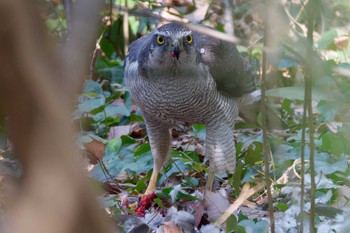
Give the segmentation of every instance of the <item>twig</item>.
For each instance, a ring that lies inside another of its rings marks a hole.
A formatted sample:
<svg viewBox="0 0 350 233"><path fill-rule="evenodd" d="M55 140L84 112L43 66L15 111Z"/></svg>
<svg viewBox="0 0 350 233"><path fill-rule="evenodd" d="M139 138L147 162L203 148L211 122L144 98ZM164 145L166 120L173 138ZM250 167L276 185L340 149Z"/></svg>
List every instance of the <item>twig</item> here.
<svg viewBox="0 0 350 233"><path fill-rule="evenodd" d="M185 153L184 152L180 152L182 156L183 156L195 163L198 163L195 161ZM201 173L197 173L202 177L200 178L204 178L204 175Z"/></svg>
<svg viewBox="0 0 350 233"><path fill-rule="evenodd" d="M301 139L301 167L300 172L301 180L300 189L301 187L300 200L300 213L299 232L302 233L303 233L304 229L304 209L305 189L305 147L306 141L305 137L306 125L306 112L307 110L306 103L304 103L303 110L303 123ZM304 98L305 100L306 98L306 93L305 91Z"/></svg>
<svg viewBox="0 0 350 233"><path fill-rule="evenodd" d="M178 170L183 176L184 177L186 177L184 173L178 166L174 161L173 163ZM194 183L189 179L187 180L193 185L191 186L196 187Z"/></svg>
<svg viewBox="0 0 350 233"><path fill-rule="evenodd" d="M99 45L102 38L104 34L104 29L100 36L96 42L95 48L92 55L90 63L90 80L93 80L94 68L96 62L98 51L100 51L100 47Z"/></svg>
<svg viewBox="0 0 350 233"><path fill-rule="evenodd" d="M240 39L236 37L232 36L226 34L201 25L193 24L186 24L186 26L190 28L190 29L204 34L226 41L233 43L240 44ZM119 11L128 12L129 16L130 15L141 17L145 17L158 20L161 20L165 22L172 22L183 23L183 22L176 20L169 20L153 13L148 10L130 10L126 7L118 5L114 5L113 8L114 10Z"/></svg>
<svg viewBox="0 0 350 233"><path fill-rule="evenodd" d="M263 148L264 159L265 169L265 180L266 184L268 201L270 225L270 229L271 233L275 233L275 228L273 203L273 199L271 191L271 182L269 174L270 172L269 166L270 166L269 156L270 148L268 143L267 124L267 110L266 105L267 107L266 94L266 80L267 60L266 49L269 45L267 43L269 40L269 31L270 23L268 19L269 9L271 2L267 1L265 6L264 25L265 23L264 32L264 45L262 61L262 72L261 95L261 102L262 124Z"/></svg>
<svg viewBox="0 0 350 233"><path fill-rule="evenodd" d="M228 208L214 224L215 225L218 227L219 227L226 221L228 217L236 211L243 203L246 200L255 193L264 188L265 184L264 182L258 184L252 188L249 187L251 186L247 183L243 186L242 190L237 200Z"/></svg>
<svg viewBox="0 0 350 233"><path fill-rule="evenodd" d="M124 11L123 20L123 27L124 43L124 54L126 55L128 50L129 38L129 24L128 22L129 14L127 10L125 13ZM125 6L128 7L128 0L125 0Z"/></svg>
<svg viewBox="0 0 350 233"><path fill-rule="evenodd" d="M301 131L301 146L300 151L301 149L300 159L301 161L300 166L301 164L300 170L301 182L300 187L301 191L300 194L300 213L299 232L303 233L304 229L304 213L305 185L305 147L306 141L305 137L306 125L306 119L307 105L308 104L304 103L303 110L303 127ZM304 100L306 101L307 96L306 95L306 89L304 92Z"/></svg>
<svg viewBox="0 0 350 233"><path fill-rule="evenodd" d="M283 4L284 1L282 1L282 3L284 10L290 21L296 25L303 31L304 35L306 34L306 31L302 24L301 24L297 21L305 7L303 3L302 6L295 18L292 16L287 8L286 4ZM294 31L296 30L293 27ZM306 0L307 3L308 0Z"/></svg>
<svg viewBox="0 0 350 233"><path fill-rule="evenodd" d="M309 133L310 160L310 178L311 186L310 197L311 201L310 208L310 224L309 233L315 233L315 195L316 191L315 178L315 160L314 156L315 152L314 135L313 119L312 106L312 88L313 68L316 67L312 67L314 59L313 40L314 25L315 15L315 11L319 10L319 6L320 4L318 0L310 0L307 10L308 16L308 22L307 26L308 30L307 37L309 43L307 44L306 57L310 60L307 64L305 88L305 96L307 97L305 100L305 104L307 104L308 113Z"/></svg>
<svg viewBox="0 0 350 233"><path fill-rule="evenodd" d="M269 156L271 160L271 165L273 169L273 179L271 180L275 181L277 177L276 176L276 168L275 163L271 149L269 147Z"/></svg>
<svg viewBox="0 0 350 233"><path fill-rule="evenodd" d="M120 183L119 186L121 187L130 188L134 188L137 186L133 184L128 184Z"/></svg>
<svg viewBox="0 0 350 233"><path fill-rule="evenodd" d="M114 182L116 186L119 191L123 191L123 190L116 181L113 177L109 172L107 168L102 160L98 159L98 161L106 178L107 179L109 179Z"/></svg>

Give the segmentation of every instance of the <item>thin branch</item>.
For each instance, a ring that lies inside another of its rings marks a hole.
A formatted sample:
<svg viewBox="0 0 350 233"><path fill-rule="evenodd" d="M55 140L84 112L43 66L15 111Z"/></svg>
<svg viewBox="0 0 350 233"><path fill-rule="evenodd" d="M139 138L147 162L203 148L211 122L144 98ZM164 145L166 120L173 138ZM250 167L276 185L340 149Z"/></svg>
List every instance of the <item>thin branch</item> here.
<svg viewBox="0 0 350 233"><path fill-rule="evenodd" d="M305 88L306 95L307 99L305 100L307 105L308 110L309 136L310 158L310 168L311 188L310 197L311 201L310 210L310 224L309 233L315 233L315 194L316 190L315 179L315 160L314 156L315 152L314 135L313 119L312 108L312 87L313 69L312 65L314 64L313 36L314 29L315 13L319 8L319 4L320 4L318 0L310 0L307 10L308 14L308 22L307 26L308 30L307 37L308 40L306 56L309 60L309 62L307 65L307 70Z"/></svg>
<svg viewBox="0 0 350 233"><path fill-rule="evenodd" d="M301 8L295 17L293 17L290 13L285 1L281 1L285 12L288 17L290 21L290 26L292 23L297 26L303 31L304 35L306 34L306 30L303 25L298 22L298 20L300 16L304 10L305 9L305 5L303 4L302 3ZM293 30L295 31L294 27Z"/></svg>
<svg viewBox="0 0 350 233"><path fill-rule="evenodd" d="M102 159L98 159L98 161L102 171L103 172L106 179L112 181L115 185L118 190L118 191L122 192L123 190L120 186L119 184L110 173L108 169Z"/></svg>
<svg viewBox="0 0 350 233"><path fill-rule="evenodd" d="M267 62L266 49L263 49L262 66L262 73L261 96L261 102L262 124L263 146L264 161L265 167L265 181L267 189L268 203L269 208L270 230L271 233L275 233L274 213L273 209L273 203L271 189L271 182L269 174L270 172L269 168L270 164L269 158L270 150L268 142L267 125L267 110L266 105L267 107L266 94L266 80ZM267 41L269 41L269 30L270 24L268 15L269 11L269 1L267 1L267 5L265 7L264 24L265 22L264 33L264 48L268 47Z"/></svg>
<svg viewBox="0 0 350 233"><path fill-rule="evenodd" d="M249 183L246 183L243 187L239 196L235 202L226 210L214 224L215 224L215 226L219 227L226 221L228 217L236 211L243 203L245 201L251 196L260 190L264 188L265 184L265 183L261 182L252 188L251 189Z"/></svg>
<svg viewBox="0 0 350 233"><path fill-rule="evenodd" d="M204 34L206 34L219 39L233 43L240 44L240 39L236 37L228 35L224 33L201 25L188 23L190 24L185 24L192 30L194 30ZM173 20L169 20L153 13L149 10L130 10L126 7L119 5L114 4L116 5L113 6L113 10L118 11L128 12L129 15L140 17L146 17L150 19L161 20L165 22L173 22L182 23L184 22Z"/></svg>
<svg viewBox="0 0 350 233"><path fill-rule="evenodd" d="M95 70L95 66L96 60L100 51L100 44L99 46L101 39L102 39L104 34L104 29L103 31L98 39L97 39L94 51L93 52L92 57L90 61L90 79L93 80Z"/></svg>
<svg viewBox="0 0 350 233"><path fill-rule="evenodd" d="M300 174L301 178L301 182L300 186L301 190L300 199L300 218L299 233L303 233L304 229L304 210L305 182L305 152L306 138L305 133L306 135L307 119L307 106L306 102L307 96L306 87L305 85L304 97L305 103L304 101L303 111L302 126L301 145L301 169Z"/></svg>
<svg viewBox="0 0 350 233"><path fill-rule="evenodd" d="M127 10L125 13L124 11L123 20L123 28L124 44L124 54L126 55L128 50L129 38L129 20L128 22L129 14ZM128 7L128 0L125 0L125 6Z"/></svg>

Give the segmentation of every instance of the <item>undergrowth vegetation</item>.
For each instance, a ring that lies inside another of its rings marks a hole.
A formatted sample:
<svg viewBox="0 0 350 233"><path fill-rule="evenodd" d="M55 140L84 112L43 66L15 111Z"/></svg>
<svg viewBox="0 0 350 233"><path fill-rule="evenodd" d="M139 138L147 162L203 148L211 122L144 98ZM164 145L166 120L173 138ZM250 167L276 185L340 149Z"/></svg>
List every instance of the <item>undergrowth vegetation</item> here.
<svg viewBox="0 0 350 233"><path fill-rule="evenodd" d="M86 81L73 118L80 123L82 136L80 142L85 145L92 141L102 142L105 146L101 164L94 167L90 173L92 177L108 186L117 186L133 196L142 193L145 189L150 177L153 160L145 129L140 111L132 105L132 100L123 82L123 60L127 43L155 28L160 20L153 17L141 16L140 6L147 8L149 12L174 10L177 17L193 20L190 15L203 9L186 6L163 8L158 3L143 1L128 4L130 11L126 18L126 12L115 10L106 13L105 20L93 59L93 78ZM315 57L312 66L313 71L312 114L314 132L312 136L315 143L314 154L316 189L316 227L327 225L339 233L348 228L343 220L343 229L339 215L346 219L348 213L347 202L349 169L348 164L350 148L348 144L350 137L349 133L350 81L348 18L349 8L345 1L323 1L318 7L315 25L314 40ZM306 216L300 220L300 210L301 154L304 153L305 166L304 179L305 188L304 217L310 213L310 145L309 128L303 127L304 84L308 60L306 55L308 14L303 2L289 3L280 6L283 12L279 17L290 24L281 24L284 35L275 38L278 42L267 54L268 67L267 76L267 94L270 105L286 124L288 129L269 131L269 139L271 166L269 175L272 182L277 232L292 232L300 227L300 221L305 221L304 228L308 231L308 221ZM204 192L208 170L208 162L204 155L205 125L192 125L174 129L172 155L158 182L159 191L154 204L159 209L185 205L203 199L196 192ZM264 169L262 131L257 127L253 127L237 122L236 129L237 168L234 173L218 177L215 189L224 189L230 202L238 197L243 184L248 183L254 185L264 179ZM260 75L264 40L261 34L263 26L261 19L262 3L252 4L244 1L233 8L233 16L234 34L245 42L238 46L242 54L248 57ZM252 218L249 210L228 220L238 223L232 229L242 232L250 227L255 232L262 232L255 228L255 224L267 218L265 213ZM130 213L134 210L125 205L120 197L107 195L105 200L112 209L113 214ZM203 23L207 24L227 33L222 12L212 12L211 15L205 14ZM258 209L266 204L263 191L255 194L251 200L261 205ZM208 12L212 11L218 3L214 1L208 8ZM125 32L125 25L128 25L128 36ZM194 214L196 210L186 207ZM115 2L113 7L123 3Z"/></svg>
<svg viewBox="0 0 350 233"><path fill-rule="evenodd" d="M162 1L169 5L165 7L157 1L127 1L115 0L106 5L98 39L91 58L90 77L85 82L77 101L77 106L71 118L80 126L79 146L88 156L94 164L89 173L100 190L100 199L113 217L122 214L145 216L152 228L157 215L165 215L167 210L173 206L194 214L197 228L216 221L218 215L215 206L219 206L219 214L238 198L244 184L256 185L265 179L264 166L264 147L261 127L248 125L243 122L237 122L235 131L237 166L234 173L217 176L214 187L220 193L208 194L217 196L208 197L204 190L209 169L204 149L205 141L205 125L184 125L172 130L173 141L170 160L160 176L156 195L148 209L141 211L137 208L138 195L144 192L150 178L153 160L143 119L139 109L133 103L130 95L123 82L123 65L128 43L156 28L161 18L200 22L239 39L238 50L251 62L260 78L262 74L262 55L266 52L268 66L266 76L266 93L270 107L286 124L285 130L268 130L268 138L270 161L270 179L272 183L272 193L275 216L276 232L299 232L302 225L304 232L309 232L309 213L315 212L315 232L349 232L350 225L346 220L349 216L349 200L350 196L349 181L350 170L348 164L350 152L350 50L349 40L350 23L350 6L347 0L322 0L315 9L314 38L312 65L306 53L308 41L307 34L309 19L308 13L309 1L279 1L278 9L280 22L271 22L276 28L271 29L269 49L264 48L264 32L263 12L266 5L261 1L240 1L233 3L222 1ZM266 232L269 225L265 190L260 190L244 203L247 207L229 217L224 232ZM47 25L54 36L65 39L67 27L63 5L52 2L48 6ZM305 78L312 68L312 117L312 131L304 122ZM311 177L315 177L315 207L311 209ZM204 198L213 198L216 203L202 204ZM314 164L315 173L310 172L310 163ZM310 153L316 158L310 162ZM310 148L310 138L315 143ZM304 188L304 194L301 200L301 193ZM304 185L301 189L302 178Z"/></svg>

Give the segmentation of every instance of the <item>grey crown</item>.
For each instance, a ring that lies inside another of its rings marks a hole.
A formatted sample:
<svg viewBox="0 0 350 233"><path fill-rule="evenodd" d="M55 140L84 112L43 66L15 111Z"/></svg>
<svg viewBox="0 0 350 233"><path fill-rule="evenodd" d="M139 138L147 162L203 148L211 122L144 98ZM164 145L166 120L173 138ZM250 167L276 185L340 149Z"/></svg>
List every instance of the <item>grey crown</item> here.
<svg viewBox="0 0 350 233"><path fill-rule="evenodd" d="M178 124L187 123L206 123L206 155L208 156L211 169L215 172L222 173L227 171L234 172L236 161L233 127L235 120L238 116L240 109L255 102L261 97L255 94L255 76L247 63L239 53L235 45L198 32L193 31L181 24L170 23L163 26L131 43L125 62L125 82L134 100L141 110L144 117L153 155L155 159L154 166L155 172L159 172L169 153L171 136L169 130ZM157 39L160 35L162 44L157 43Z"/></svg>

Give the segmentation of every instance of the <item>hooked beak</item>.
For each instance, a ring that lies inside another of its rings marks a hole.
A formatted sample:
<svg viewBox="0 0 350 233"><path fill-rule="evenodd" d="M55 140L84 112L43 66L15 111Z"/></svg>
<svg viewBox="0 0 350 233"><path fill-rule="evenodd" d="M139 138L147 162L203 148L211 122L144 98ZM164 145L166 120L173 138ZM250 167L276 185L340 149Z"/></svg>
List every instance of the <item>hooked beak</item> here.
<svg viewBox="0 0 350 233"><path fill-rule="evenodd" d="M172 45L172 55L174 58L175 56L177 60L179 59L180 51L180 42L177 40L175 40L173 41L171 47Z"/></svg>

